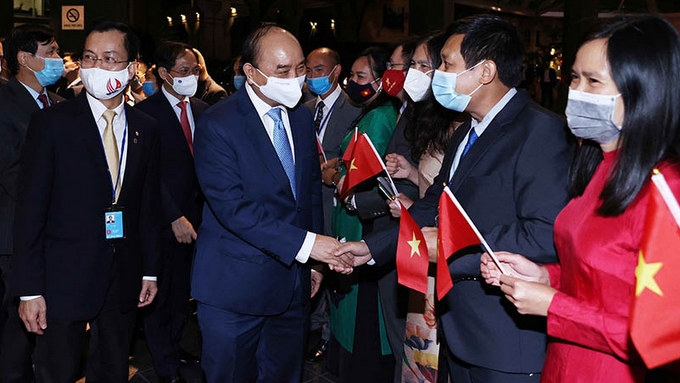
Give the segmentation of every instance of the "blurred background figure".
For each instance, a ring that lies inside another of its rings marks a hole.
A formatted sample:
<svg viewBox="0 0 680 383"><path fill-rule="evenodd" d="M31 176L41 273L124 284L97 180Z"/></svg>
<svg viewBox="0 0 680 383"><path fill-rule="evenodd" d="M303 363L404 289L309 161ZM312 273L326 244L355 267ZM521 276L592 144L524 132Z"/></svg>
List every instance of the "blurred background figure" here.
<svg viewBox="0 0 680 383"><path fill-rule="evenodd" d="M214 81L209 74L205 60L203 56L198 49L192 48L198 58L198 62L200 69L197 92L196 90L196 97L210 105L213 105L223 98L227 97L227 93L225 89Z"/></svg>

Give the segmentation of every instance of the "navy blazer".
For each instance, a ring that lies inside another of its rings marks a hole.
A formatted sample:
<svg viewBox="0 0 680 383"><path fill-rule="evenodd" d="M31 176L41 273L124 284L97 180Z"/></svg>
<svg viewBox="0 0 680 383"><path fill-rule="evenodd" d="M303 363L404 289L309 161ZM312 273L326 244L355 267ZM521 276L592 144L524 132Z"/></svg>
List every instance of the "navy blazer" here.
<svg viewBox="0 0 680 383"><path fill-rule="evenodd" d="M36 101L26 89L17 79L13 78L0 88L0 255L13 254L13 225L15 208L17 196L17 187L20 156L30 118L33 113L41 110ZM49 91L49 97L53 104L59 103L65 99Z"/></svg>
<svg viewBox="0 0 680 383"><path fill-rule="evenodd" d="M304 241L307 231L322 233L321 189L320 172L316 141L311 114L307 108L299 107L287 110L294 143L296 171L297 199L293 196L290 184L270 139L244 87L226 99L208 109L199 122L194 138L196 171L206 202L197 241L192 276L192 294L198 301L236 312L257 315L279 314L286 310L294 294L303 294L302 300L309 299L310 283L310 268L295 261L295 257Z"/></svg>
<svg viewBox="0 0 680 383"><path fill-rule="evenodd" d="M163 226L168 229L171 223L184 215L195 228L199 228L201 221L201 211L203 204L203 200L194 169L194 159L189 147L179 120L173 107L161 90L139 103L134 107L153 117L159 124L161 143L161 194L163 210ZM210 106L196 97L190 97L190 105L196 127L199 117Z"/></svg>
<svg viewBox="0 0 680 383"><path fill-rule="evenodd" d="M127 311L136 308L143 275L156 276L158 271L159 251L159 218L160 206L159 151L160 141L156 122L145 114L125 105L127 123L127 160L118 206L124 208L125 239L105 240L104 215L112 200L112 187L100 134L84 93L80 96L34 114L30 123L22 155L14 238L15 244L14 264L11 287L14 296L43 295L46 300L48 317L70 320L87 320L93 318L102 306L114 273L120 281L121 310Z"/></svg>
<svg viewBox="0 0 680 383"><path fill-rule="evenodd" d="M525 91L519 91L497 115L461 161L453 176L451 189L492 249L520 253L539 263L557 262L557 258L553 243L553 225L555 217L568 201L567 184L572 154L563 119L533 103ZM475 247L462 250L449 259L449 269L454 281L454 287L438 305L440 322L449 347L457 358L473 365L506 372L523 373L541 372L546 346L545 319L521 315L507 302L498 288L486 286L479 278L480 249ZM471 126L469 121L455 131L447 150L441 170L423 199L416 201L409 210L416 221L422 226L435 226L438 202L444 183L449 183L449 175L456 149L466 138ZM395 256L398 227L394 226L386 230L367 236L365 240L378 264L387 262Z"/></svg>

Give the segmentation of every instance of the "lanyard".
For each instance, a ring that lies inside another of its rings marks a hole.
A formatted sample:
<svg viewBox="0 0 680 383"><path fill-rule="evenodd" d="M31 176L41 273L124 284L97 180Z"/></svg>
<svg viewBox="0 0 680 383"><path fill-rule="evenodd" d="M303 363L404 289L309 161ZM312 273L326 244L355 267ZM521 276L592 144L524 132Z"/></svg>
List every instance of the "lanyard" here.
<svg viewBox="0 0 680 383"><path fill-rule="evenodd" d="M124 156L126 143L127 133L127 123L124 129L123 136L120 153L119 154L119 164L115 184L112 178L111 180L112 188L112 200L114 205L117 203L116 194L118 187L121 183L119 181L121 172L123 156ZM111 128L113 129L113 125ZM110 177L112 176L110 173Z"/></svg>
<svg viewBox="0 0 680 383"><path fill-rule="evenodd" d="M316 134L320 136L320 132L324 130L326 124L337 102L336 100L336 103L335 103L330 107L328 112L323 119L320 126L319 133Z"/></svg>

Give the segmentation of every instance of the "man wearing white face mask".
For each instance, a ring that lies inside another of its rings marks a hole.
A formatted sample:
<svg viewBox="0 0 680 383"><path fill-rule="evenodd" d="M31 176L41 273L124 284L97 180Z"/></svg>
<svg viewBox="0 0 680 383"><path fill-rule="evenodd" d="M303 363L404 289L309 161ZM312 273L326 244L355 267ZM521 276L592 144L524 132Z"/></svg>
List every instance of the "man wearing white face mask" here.
<svg viewBox="0 0 680 383"><path fill-rule="evenodd" d="M299 104L305 69L304 57L299 43L291 33L269 23L255 31L245 40L242 52L243 71L247 78L245 85L225 100L211 107L200 119L194 141L197 177L207 200L198 237L192 275L192 295L198 302L198 318L203 338L202 365L208 382L299 382L301 377L305 333L312 285L309 264L312 259L329 264L332 268L350 272L351 257L332 254L339 244L336 239L316 233L323 233L320 170L315 133L310 111Z"/></svg>
<svg viewBox="0 0 680 383"><path fill-rule="evenodd" d="M14 296L20 297L19 315L28 330L36 334L35 365L36 381L72 382L78 379L82 339L89 323L90 339L86 376L87 381L124 382L128 380L129 331L136 308L148 305L155 298L159 255L160 180L159 175L160 139L155 121L142 112L132 109L123 102L123 90L135 73L139 41L126 24L103 21L91 28L85 40L80 73L86 91L74 98L32 116L22 156L15 233L14 271L11 287Z"/></svg>
<svg viewBox="0 0 680 383"><path fill-rule="evenodd" d="M176 42L165 42L158 47L155 57L155 74L160 90L137 105L136 108L155 118L159 123L161 138L161 198L163 213L161 235L163 259L158 285L159 289L157 298L144 319L146 339L152 356L154 367L161 382L178 382L180 361L187 358L179 356L181 331L188 314L190 272L197 229L200 224L203 199L194 170L193 139L197 119L209 105L195 97L199 68L197 54L187 44Z"/></svg>

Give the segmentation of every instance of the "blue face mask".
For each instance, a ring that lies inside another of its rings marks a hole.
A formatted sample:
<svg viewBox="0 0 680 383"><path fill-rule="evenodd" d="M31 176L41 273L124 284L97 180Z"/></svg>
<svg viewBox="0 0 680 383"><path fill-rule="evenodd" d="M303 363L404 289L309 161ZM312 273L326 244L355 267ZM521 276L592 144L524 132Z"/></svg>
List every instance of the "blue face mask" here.
<svg viewBox="0 0 680 383"><path fill-rule="evenodd" d="M333 67L333 68L328 75L320 77L315 78L311 78L307 77L306 82L309 89L314 93L318 95L322 95L327 93L331 89L333 85L329 79L330 75L336 70L337 65Z"/></svg>
<svg viewBox="0 0 680 383"><path fill-rule="evenodd" d="M448 109L460 112L464 112L471 100L471 96L484 84L480 84L480 85L468 95L457 93L456 90L457 77L479 66L483 61L459 73L452 73L435 70L432 80L432 91L435 98L441 105Z"/></svg>
<svg viewBox="0 0 680 383"><path fill-rule="evenodd" d="M142 83L142 87L144 94L148 97L154 94L156 91L154 87L154 85L152 81L146 81Z"/></svg>
<svg viewBox="0 0 680 383"><path fill-rule="evenodd" d="M234 88L238 90L239 89L244 85L246 80L246 76L237 76L235 75L233 79L233 82Z"/></svg>
<svg viewBox="0 0 680 383"><path fill-rule="evenodd" d="M64 64L62 58L45 58L37 56L33 56L40 58L44 60L44 68L39 71L35 71L26 65L26 67L30 70L34 72L36 78L40 84L44 87L51 85L57 82L62 75L64 68Z"/></svg>

